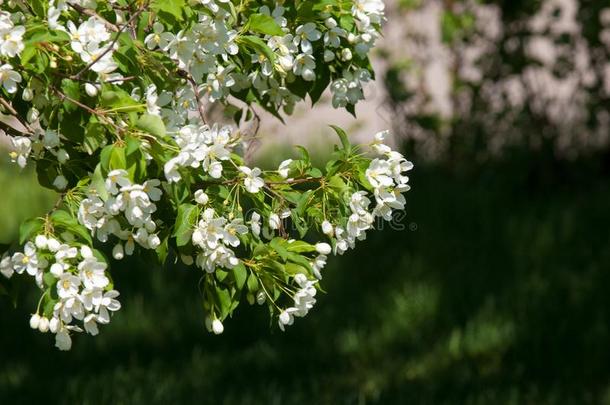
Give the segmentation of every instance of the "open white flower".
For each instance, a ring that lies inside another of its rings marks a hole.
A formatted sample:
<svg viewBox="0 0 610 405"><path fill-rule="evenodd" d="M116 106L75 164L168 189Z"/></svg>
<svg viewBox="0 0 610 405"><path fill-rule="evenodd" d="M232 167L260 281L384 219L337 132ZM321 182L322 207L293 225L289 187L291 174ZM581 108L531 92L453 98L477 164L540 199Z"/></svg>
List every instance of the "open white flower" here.
<svg viewBox="0 0 610 405"><path fill-rule="evenodd" d="M260 177L261 170L258 168L251 169L245 166L240 166L239 170L246 175L244 181L244 185L247 191L254 194L259 192L262 187L264 187L264 180Z"/></svg>
<svg viewBox="0 0 610 405"><path fill-rule="evenodd" d="M120 188L130 186L131 184L127 171L122 169L117 169L109 172L106 180L105 181L105 185L108 192L115 195L119 193Z"/></svg>
<svg viewBox="0 0 610 405"><path fill-rule="evenodd" d="M7 31L9 32L0 30L0 55L11 58L21 53L25 47L24 43L22 38L25 33L25 26L17 26Z"/></svg>
<svg viewBox="0 0 610 405"><path fill-rule="evenodd" d="M21 274L25 271L28 275L34 276L38 273L39 267L39 262L36 249L34 244L30 242L27 242L24 247L24 251L15 253L12 258L13 269L16 273Z"/></svg>
<svg viewBox="0 0 610 405"><path fill-rule="evenodd" d="M293 161L292 159L288 159L281 162L278 169L278 172L282 178L286 179L288 176L290 168L290 166Z"/></svg>
<svg viewBox="0 0 610 405"><path fill-rule="evenodd" d="M60 278L57 284L57 291L58 295L61 299L71 298L77 295L81 284L81 280L76 276L69 273L64 273Z"/></svg>
<svg viewBox="0 0 610 405"><path fill-rule="evenodd" d="M30 139L26 137L12 137L11 140L13 151L9 155L12 162L16 162L21 168L25 168L27 164L27 159L31 152L32 147L32 143Z"/></svg>
<svg viewBox="0 0 610 405"><path fill-rule="evenodd" d="M300 44L302 51L307 54L312 54L313 48L311 42L319 40L322 36L321 32L317 30L315 23L309 22L305 24L298 26L296 30L296 34L294 38L294 45L299 45Z"/></svg>
<svg viewBox="0 0 610 405"><path fill-rule="evenodd" d="M0 67L0 83L10 95L17 91L17 83L21 83L22 79L21 75L13 69L13 67L9 64L5 64Z"/></svg>

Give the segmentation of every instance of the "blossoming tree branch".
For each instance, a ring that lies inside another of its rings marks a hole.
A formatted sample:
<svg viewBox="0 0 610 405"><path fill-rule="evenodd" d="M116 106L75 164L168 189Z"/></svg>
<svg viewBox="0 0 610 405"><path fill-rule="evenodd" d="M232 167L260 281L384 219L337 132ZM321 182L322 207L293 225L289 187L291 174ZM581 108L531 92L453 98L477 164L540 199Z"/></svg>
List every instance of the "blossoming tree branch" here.
<svg viewBox="0 0 610 405"><path fill-rule="evenodd" d="M58 349L70 350L74 333L96 334L122 306L111 273L121 271L120 260L148 249L162 265L171 266L179 261L201 273L200 288L207 329L220 335L224 322L242 301L266 306L281 330L312 310L328 255L345 253L373 227L377 218L391 219L393 210L404 208L410 162L384 144L385 131L376 135L371 145L355 146L341 129L334 127L340 141L324 168L313 168L307 150L300 148L300 157L283 161L276 170L264 171L247 165L245 157L252 143L252 136L238 128L246 122L259 126L254 104L279 117L291 113L295 104L308 96L314 104L329 86L334 107L350 110L363 98L362 86L374 76L367 56L380 35L384 6L381 0L313 0L277 1L255 0L72 0L0 1L0 126L12 143L11 159L20 166L35 164L40 185L60 192L59 202L45 216L28 220L20 228L20 241L3 249L0 271L5 277L30 277L42 293L30 319L31 328L54 335ZM235 127L211 123L205 107L211 102L221 103L234 116Z"/></svg>

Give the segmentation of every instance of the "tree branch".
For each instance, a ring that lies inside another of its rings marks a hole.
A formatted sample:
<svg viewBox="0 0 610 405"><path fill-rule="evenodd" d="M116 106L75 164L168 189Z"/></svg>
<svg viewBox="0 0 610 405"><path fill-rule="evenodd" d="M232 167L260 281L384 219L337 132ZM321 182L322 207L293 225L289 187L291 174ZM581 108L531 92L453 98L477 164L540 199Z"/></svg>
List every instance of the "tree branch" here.
<svg viewBox="0 0 610 405"><path fill-rule="evenodd" d="M119 32L119 28L114 24L108 21L91 9L87 9L77 4L69 2L67 4L81 14L86 15L91 17L95 17L101 21L105 24L107 28L114 32Z"/></svg>

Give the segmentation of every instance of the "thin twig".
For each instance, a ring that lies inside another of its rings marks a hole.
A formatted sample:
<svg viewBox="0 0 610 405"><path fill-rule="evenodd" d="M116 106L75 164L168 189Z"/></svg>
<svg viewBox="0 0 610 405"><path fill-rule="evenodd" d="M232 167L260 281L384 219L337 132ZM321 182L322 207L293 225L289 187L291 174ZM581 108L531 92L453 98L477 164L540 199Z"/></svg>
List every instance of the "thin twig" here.
<svg viewBox="0 0 610 405"><path fill-rule="evenodd" d="M124 132L124 129L120 127L113 122L107 118L105 114L82 103L76 100L65 94L56 88L52 86L51 88L62 100L66 100L90 113L95 115L99 117L118 131L120 132Z"/></svg>
<svg viewBox="0 0 610 405"><path fill-rule="evenodd" d="M197 103L198 107L198 112L204 124L207 124L207 120L205 112L205 107L203 104L201 93L197 84L190 74L187 72L185 72L187 81L190 83L193 89Z"/></svg>
<svg viewBox="0 0 610 405"><path fill-rule="evenodd" d="M33 133L34 133L33 129L25 122L21 121L18 113L17 112L9 102L2 97L0 97L0 105L1 105L6 108L9 112L23 127L27 129L28 133L32 134Z"/></svg>
<svg viewBox="0 0 610 405"><path fill-rule="evenodd" d="M77 4L75 4L68 2L67 4L78 12L85 15L92 17L95 17L101 21L106 25L106 27L115 32L119 32L119 28L114 24L108 21L98 14L93 10L89 9L87 9Z"/></svg>

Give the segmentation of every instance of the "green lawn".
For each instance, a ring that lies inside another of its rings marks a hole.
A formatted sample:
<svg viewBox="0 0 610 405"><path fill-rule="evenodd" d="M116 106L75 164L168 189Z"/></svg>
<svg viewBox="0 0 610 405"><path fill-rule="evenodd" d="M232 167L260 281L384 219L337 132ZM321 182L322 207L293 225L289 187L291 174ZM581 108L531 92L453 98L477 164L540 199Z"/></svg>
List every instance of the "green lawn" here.
<svg viewBox="0 0 610 405"><path fill-rule="evenodd" d="M540 176L522 161L509 165L492 165L467 172L443 167L419 167L413 173L407 216L401 222L405 229L377 232L350 254L331 260L323 281L327 294L321 296L315 310L284 333L270 329L265 309L242 306L235 318L225 324L225 334L218 337L205 333L197 289L198 272L178 267L162 269L139 266L137 259L112 269L117 286L123 293L123 308L97 338L78 336L72 351L64 354L52 348L52 338L28 330L28 312L36 296L24 294L16 311L7 299L0 301L0 403L166 404L171 403L250 404L546 404L610 403L610 215L610 184L595 172L567 178L557 173ZM34 189L30 177L7 174L3 166L0 181L5 197L0 203L2 239L14 234L15 225L28 214L42 211L49 201ZM563 168L571 173L582 169L576 164Z"/></svg>

